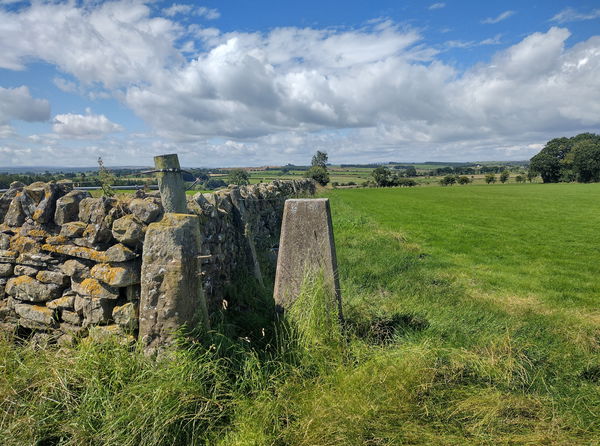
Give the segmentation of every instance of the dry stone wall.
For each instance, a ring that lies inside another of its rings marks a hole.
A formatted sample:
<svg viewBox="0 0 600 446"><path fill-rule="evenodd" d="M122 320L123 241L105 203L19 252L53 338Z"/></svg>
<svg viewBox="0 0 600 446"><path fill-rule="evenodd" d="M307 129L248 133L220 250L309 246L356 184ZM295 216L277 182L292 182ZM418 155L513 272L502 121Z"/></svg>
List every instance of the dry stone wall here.
<svg viewBox="0 0 600 446"><path fill-rule="evenodd" d="M146 194L140 190L132 198L122 200L106 197L92 198L88 192L73 190L70 183L14 183L0 199L0 329L60 342L69 342L75 337L90 334L118 333L137 336L141 265L146 229L149 224L162 219L163 209L158 193ZM287 198L314 195L315 183L309 179L229 188L213 193L199 193L188 199L188 211L199 216L202 256L201 277L210 311L220 306L226 287L240 275L253 275L260 281L268 263L276 261L272 251L278 240L284 203Z"/></svg>

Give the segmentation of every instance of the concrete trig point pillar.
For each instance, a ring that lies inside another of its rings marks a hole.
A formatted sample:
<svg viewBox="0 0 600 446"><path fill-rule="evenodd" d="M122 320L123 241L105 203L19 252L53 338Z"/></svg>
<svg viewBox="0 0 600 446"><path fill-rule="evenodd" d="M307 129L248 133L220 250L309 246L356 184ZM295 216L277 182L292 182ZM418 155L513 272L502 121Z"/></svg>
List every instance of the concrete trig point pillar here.
<svg viewBox="0 0 600 446"><path fill-rule="evenodd" d="M166 212L162 220L149 225L145 237L142 261L139 327L139 335L146 351L152 353L173 344L176 331L184 324L193 329L200 322L204 329L208 328L208 316L205 298L202 291L200 272L201 237L198 216L188 214L184 186L180 171L177 155L155 156L155 164L158 171L162 202Z"/></svg>
<svg viewBox="0 0 600 446"><path fill-rule="evenodd" d="M274 298L276 305L284 309L289 308L299 295L306 274L311 272L322 271L326 285L330 290L332 295L336 300L340 319L342 318L341 297L337 267L337 263L329 199L288 199L285 203L278 256L274 293Z"/></svg>

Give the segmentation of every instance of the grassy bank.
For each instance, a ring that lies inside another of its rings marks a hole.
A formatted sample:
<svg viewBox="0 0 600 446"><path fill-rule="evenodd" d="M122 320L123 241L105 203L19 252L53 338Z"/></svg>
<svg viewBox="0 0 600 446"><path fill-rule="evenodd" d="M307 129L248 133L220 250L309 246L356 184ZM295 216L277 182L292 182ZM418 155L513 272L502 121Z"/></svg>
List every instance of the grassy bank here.
<svg viewBox="0 0 600 446"><path fill-rule="evenodd" d="M228 337L214 333L195 343L185 345L172 357L153 362L134 348L110 342L103 344L83 343L71 351L0 342L0 438L3 444L72 444L363 445L432 444L442 445L551 444L596 444L600 434L600 282L599 185L507 185L442 188L330 190L347 323L344 334L335 329L319 280L307 284L300 309L291 313L286 327L250 326L244 334L223 315Z"/></svg>

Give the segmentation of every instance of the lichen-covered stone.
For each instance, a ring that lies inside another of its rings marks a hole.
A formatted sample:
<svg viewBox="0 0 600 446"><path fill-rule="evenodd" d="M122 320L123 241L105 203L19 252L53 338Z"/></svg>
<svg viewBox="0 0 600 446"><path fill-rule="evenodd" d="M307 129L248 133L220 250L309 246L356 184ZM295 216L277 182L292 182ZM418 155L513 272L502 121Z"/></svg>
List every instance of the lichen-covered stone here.
<svg viewBox="0 0 600 446"><path fill-rule="evenodd" d="M54 259L49 255L38 252L24 252L19 255L16 262L21 264L25 264L30 266L34 266L40 268L47 268L49 264L53 262Z"/></svg>
<svg viewBox="0 0 600 446"><path fill-rule="evenodd" d="M137 330L138 324L138 304L133 302L129 302L120 306L116 306L113 310L112 317L115 323L119 325L129 331Z"/></svg>
<svg viewBox="0 0 600 446"><path fill-rule="evenodd" d="M38 223L43 224L50 223L53 219L56 206L56 202L60 196L65 194L70 186L66 184L59 184L55 182L50 182L46 183L40 182L35 182L23 188L20 198L22 208L27 217Z"/></svg>
<svg viewBox="0 0 600 446"><path fill-rule="evenodd" d="M93 278L88 278L81 281L72 281L71 287L73 291L82 296L85 296L93 298L110 299L117 299L119 296L119 291L115 288L105 284Z"/></svg>
<svg viewBox="0 0 600 446"><path fill-rule="evenodd" d="M37 242L42 242L51 235L48 231L39 227L39 225L35 223L30 225L26 224L22 226L19 232L20 235L32 238Z"/></svg>
<svg viewBox="0 0 600 446"><path fill-rule="evenodd" d="M40 251L41 245L34 239L29 237L16 235L11 239L10 245L10 249L19 253L36 253Z"/></svg>
<svg viewBox="0 0 600 446"><path fill-rule="evenodd" d="M7 261L6 260L0 259L0 277L9 277L13 275L14 271L14 264L12 263L2 263Z"/></svg>
<svg viewBox="0 0 600 446"><path fill-rule="evenodd" d="M101 281L111 286L118 287L125 287L140 283L140 264L136 262L129 262L127 263L98 264L93 267L91 271L91 276L96 279Z"/></svg>
<svg viewBox="0 0 600 446"><path fill-rule="evenodd" d="M66 310L62 310L61 313L61 317L62 321L74 325L80 325L82 321L80 316L77 312L73 311Z"/></svg>
<svg viewBox="0 0 600 446"><path fill-rule="evenodd" d="M83 324L85 326L99 324L105 324L111 321L112 315L112 311L115 305L115 301L113 300L76 296L75 303L75 311L84 317Z"/></svg>
<svg viewBox="0 0 600 446"><path fill-rule="evenodd" d="M76 259L71 259L64 262L60 267L61 271L66 275L76 280L80 280L90 277L91 262L87 262Z"/></svg>
<svg viewBox="0 0 600 446"><path fill-rule="evenodd" d="M103 342L110 338L117 338L122 345L127 345L135 342L135 338L128 334L124 333L123 329L119 325L113 324L108 325L102 325L91 327L89 330L88 339L92 342Z"/></svg>
<svg viewBox="0 0 600 446"><path fill-rule="evenodd" d="M110 209L118 204L116 199L108 197L100 197L98 198L85 198L79 202L79 220L85 223L98 224L102 224Z"/></svg>
<svg viewBox="0 0 600 446"><path fill-rule="evenodd" d="M128 214L114 221L112 227L112 234L115 239L128 246L134 248L138 247L143 243L144 237L144 225L141 224L133 214Z"/></svg>
<svg viewBox="0 0 600 446"><path fill-rule="evenodd" d="M23 319L37 323L49 328L57 326L57 322L54 316L54 312L46 307L38 305L22 304L15 304L15 312Z"/></svg>
<svg viewBox="0 0 600 446"><path fill-rule="evenodd" d="M18 193L20 193L25 185L20 182L12 182L9 188L0 198L0 222L3 222L11 203Z"/></svg>
<svg viewBox="0 0 600 446"><path fill-rule="evenodd" d="M0 261L14 263L19 255L18 252L6 249L2 250L0 250Z"/></svg>
<svg viewBox="0 0 600 446"><path fill-rule="evenodd" d="M46 302L58 298L62 292L62 287L55 284L44 284L33 278L28 276L20 276L9 279L6 285L6 293L21 301L38 302Z"/></svg>
<svg viewBox="0 0 600 446"><path fill-rule="evenodd" d="M111 247L105 252L105 256L106 260L103 262L115 263L122 262L126 262L133 259L138 256L129 248L122 244L116 244Z"/></svg>
<svg viewBox="0 0 600 446"><path fill-rule="evenodd" d="M18 276L26 276L35 277L39 270L39 268L25 265L24 265L19 264L14 267L14 274Z"/></svg>
<svg viewBox="0 0 600 446"><path fill-rule="evenodd" d="M104 244L109 243L112 239L112 233L110 229L107 225L103 223L104 224L89 224L84 231L81 238L85 239L88 246L92 246L100 244Z"/></svg>
<svg viewBox="0 0 600 446"><path fill-rule="evenodd" d="M60 272L56 271L41 270L36 274L36 279L43 283L53 283L61 286L65 286L69 283L69 278L65 275Z"/></svg>
<svg viewBox="0 0 600 446"><path fill-rule="evenodd" d="M78 338L87 336L88 332L88 328L84 327L80 325L76 325L65 322L61 322L59 325L59 330L64 333L73 337Z"/></svg>
<svg viewBox="0 0 600 446"><path fill-rule="evenodd" d="M53 245L64 245L69 243L70 239L62 235L57 235L59 236L51 236L49 237L45 240L46 244Z"/></svg>
<svg viewBox="0 0 600 446"><path fill-rule="evenodd" d="M5 233L0 233L0 250L8 250L10 245L10 235Z"/></svg>
<svg viewBox="0 0 600 446"><path fill-rule="evenodd" d="M78 220L79 214L79 206L81 201L86 198L92 198L88 191L81 191L73 190L57 200L54 218L55 223L59 225L63 225L66 223Z"/></svg>
<svg viewBox="0 0 600 446"><path fill-rule="evenodd" d="M129 204L129 208L133 215L140 221L146 224L156 221L160 215L162 211L161 207L157 204L150 198L144 199L133 199Z"/></svg>
<svg viewBox="0 0 600 446"><path fill-rule="evenodd" d="M175 331L184 324L194 325L199 322L206 326L208 322L204 297L199 276L200 266L198 256L200 252L200 237L198 217L192 215L167 213L160 222L149 225L146 236L146 244L143 256L140 311L140 334L143 343L148 351L158 350L173 343ZM200 321L196 320L200 315Z"/></svg>
<svg viewBox="0 0 600 446"><path fill-rule="evenodd" d="M5 299L6 296L5 289L7 281L8 280L4 278L0 278L0 301L4 299ZM2 319L1 316L0 319Z"/></svg>
<svg viewBox="0 0 600 446"><path fill-rule="evenodd" d="M66 237L70 238L74 238L81 237L86 229L88 225L86 223L79 221L72 221L67 223L62 224L60 235Z"/></svg>
<svg viewBox="0 0 600 446"><path fill-rule="evenodd" d="M41 250L83 259L90 260L97 262L106 262L110 261L105 252L96 250L95 249L74 245L55 245L45 244L41 246Z"/></svg>
<svg viewBox="0 0 600 446"><path fill-rule="evenodd" d="M53 310L62 309L73 309L75 300L75 294L67 294L46 303L46 307L47 307Z"/></svg>
<svg viewBox="0 0 600 446"><path fill-rule="evenodd" d="M20 226L25 222L26 216L25 212L23 210L20 198L22 192L17 192L16 196L12 200L5 215L4 219L4 223L12 227L16 227Z"/></svg>

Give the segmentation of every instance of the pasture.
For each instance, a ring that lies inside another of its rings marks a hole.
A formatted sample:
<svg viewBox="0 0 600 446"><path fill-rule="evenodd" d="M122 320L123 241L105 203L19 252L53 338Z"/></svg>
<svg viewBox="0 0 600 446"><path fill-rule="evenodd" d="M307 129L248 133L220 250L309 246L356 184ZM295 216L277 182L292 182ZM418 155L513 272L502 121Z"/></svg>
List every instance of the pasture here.
<svg viewBox="0 0 600 446"><path fill-rule="evenodd" d="M137 351L116 343L83 343L73 351L0 343L0 436L5 444L148 444L285 445L517 445L592 445L600 434L600 184L521 184L414 188L323 190L331 201L346 322L343 335L312 310L291 315L292 331L249 324L238 334L226 315L210 338L155 363ZM318 280L307 284L302 303L324 299ZM251 302L259 293L255 287L239 287Z"/></svg>

